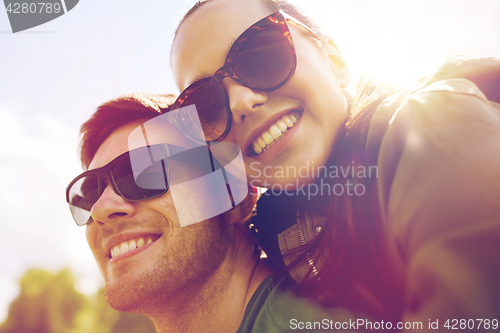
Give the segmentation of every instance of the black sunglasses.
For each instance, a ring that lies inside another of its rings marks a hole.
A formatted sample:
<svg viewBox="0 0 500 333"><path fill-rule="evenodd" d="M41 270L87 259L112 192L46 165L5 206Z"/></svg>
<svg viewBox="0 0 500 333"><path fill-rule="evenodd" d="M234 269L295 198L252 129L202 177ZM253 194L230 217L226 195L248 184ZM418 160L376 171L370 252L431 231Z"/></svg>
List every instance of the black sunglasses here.
<svg viewBox="0 0 500 333"><path fill-rule="evenodd" d="M197 109L202 128L201 132L193 123L190 116L182 112L178 112L175 119L171 120L172 124L183 133L198 142L206 142L221 141L230 130L232 122L232 113L229 107L228 97L221 83L225 77L230 77L242 85L257 91L271 91L277 89L286 83L294 74L296 67L296 53L287 22L296 26L308 32L321 42L319 37L310 29L300 22L280 10L255 23L239 36L232 46L226 58L224 66L217 70L212 77L202 79L193 83L182 92L172 106L173 111L189 105L195 105ZM205 137L199 137L202 131Z"/></svg>
<svg viewBox="0 0 500 333"><path fill-rule="evenodd" d="M91 216L91 208L98 200L110 183L116 194L129 201L141 201L156 198L166 193L171 185L182 183L213 172L224 167L214 157L207 145L188 149L169 144L158 144L138 148L122 154L104 166L84 172L71 181L66 190L66 199L69 204L74 219L77 225L82 226L92 221ZM233 144L229 147L220 147L219 151L223 149L231 152L227 160L232 160L239 152L234 149ZM196 166L196 172L190 172L185 163ZM175 179L170 178L170 173L175 174ZM181 162L176 165L175 161Z"/></svg>

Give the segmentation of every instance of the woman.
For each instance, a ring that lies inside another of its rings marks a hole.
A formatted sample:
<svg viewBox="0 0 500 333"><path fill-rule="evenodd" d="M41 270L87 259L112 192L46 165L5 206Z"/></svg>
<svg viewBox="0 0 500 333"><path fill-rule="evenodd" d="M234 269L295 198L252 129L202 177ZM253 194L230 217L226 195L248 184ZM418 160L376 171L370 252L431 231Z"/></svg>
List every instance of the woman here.
<svg viewBox="0 0 500 333"><path fill-rule="evenodd" d="M427 328L428 321L452 319L493 318L500 310L500 291L495 281L499 278L499 252L494 244L500 239L500 127L499 87L500 67L498 59L452 60L410 88L397 91L367 82L361 84L354 99L344 90L349 81L349 73L345 62L331 38L323 34L313 22L288 3L265 0L213 0L195 4L178 27L171 56L175 79L182 92L173 108L196 104L205 137L199 137L199 128L184 118L178 121L186 134L198 140L235 142L242 148L250 184L279 190L281 195L264 197L259 204L257 221L260 237L271 257L276 259L281 252L291 274L301 285L300 291L330 306L343 306L386 320L421 321Z"/></svg>

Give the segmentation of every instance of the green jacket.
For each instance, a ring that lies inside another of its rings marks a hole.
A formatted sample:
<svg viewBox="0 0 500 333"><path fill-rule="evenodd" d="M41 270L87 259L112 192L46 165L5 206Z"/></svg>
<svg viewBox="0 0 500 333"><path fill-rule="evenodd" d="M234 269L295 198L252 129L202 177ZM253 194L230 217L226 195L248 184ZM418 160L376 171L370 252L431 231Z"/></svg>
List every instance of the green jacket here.
<svg viewBox="0 0 500 333"><path fill-rule="evenodd" d="M243 320L237 333L269 333L302 332L323 332L327 331L346 332L354 332L356 327L356 319L349 311L343 308L327 309L322 307L318 304L306 298L297 296L294 291L297 284L288 274L274 274L265 279L254 293L246 308ZM335 330L336 326L340 330Z"/></svg>

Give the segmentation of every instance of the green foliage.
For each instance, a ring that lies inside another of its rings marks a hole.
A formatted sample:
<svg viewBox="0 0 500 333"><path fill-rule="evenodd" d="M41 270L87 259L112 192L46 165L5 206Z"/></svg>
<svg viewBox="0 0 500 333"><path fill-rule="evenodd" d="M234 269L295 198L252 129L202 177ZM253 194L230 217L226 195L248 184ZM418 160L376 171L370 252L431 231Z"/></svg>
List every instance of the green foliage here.
<svg viewBox="0 0 500 333"><path fill-rule="evenodd" d="M91 332L108 333L154 333L155 329L150 320L140 315L119 312L110 308L104 297L104 288L101 288L95 295L85 296L75 290L74 285L74 277L68 268L56 273L41 269L33 269L26 272L20 280L20 294L11 304L7 320L0 327L0 333L87 333Z"/></svg>
<svg viewBox="0 0 500 333"><path fill-rule="evenodd" d="M100 332L106 333L110 332L111 328L119 318L119 312L114 310L106 303L104 295L104 288L102 288L94 295L88 296L85 308L77 314L75 321L75 326L70 333L77 333Z"/></svg>
<svg viewBox="0 0 500 333"><path fill-rule="evenodd" d="M6 321L0 328L0 333L67 333L73 326L75 315L83 308L85 301L84 296L74 290L74 277L68 269L64 269L58 273L52 273L48 271L39 269L29 270L20 280L20 295L11 303L8 317Z"/></svg>

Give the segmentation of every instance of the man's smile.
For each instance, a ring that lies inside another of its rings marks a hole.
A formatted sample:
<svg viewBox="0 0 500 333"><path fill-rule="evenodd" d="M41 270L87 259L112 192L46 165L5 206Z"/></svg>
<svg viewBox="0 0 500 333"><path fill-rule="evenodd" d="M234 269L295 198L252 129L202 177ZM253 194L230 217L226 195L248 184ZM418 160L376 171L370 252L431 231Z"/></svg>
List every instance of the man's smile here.
<svg viewBox="0 0 500 333"><path fill-rule="evenodd" d="M128 257L144 250L161 237L161 234L144 233L140 234L136 233L128 233L117 235L112 237L106 241L107 254L109 258L113 261L118 259Z"/></svg>
<svg viewBox="0 0 500 333"><path fill-rule="evenodd" d="M147 236L149 237L143 237L123 242L113 247L110 252L111 257L114 258L118 256L122 255L137 248L140 248L146 245L148 245L152 243L154 238L151 236Z"/></svg>

